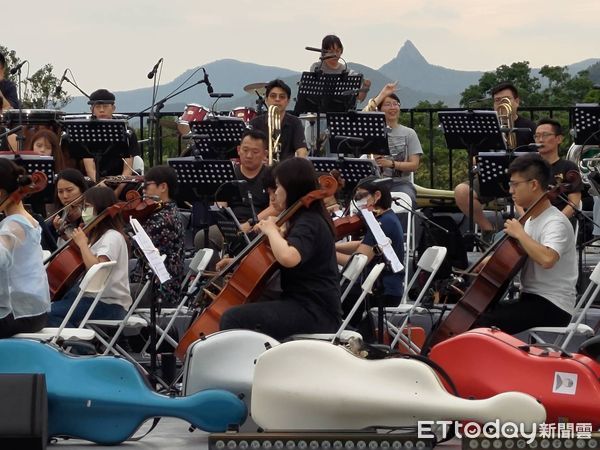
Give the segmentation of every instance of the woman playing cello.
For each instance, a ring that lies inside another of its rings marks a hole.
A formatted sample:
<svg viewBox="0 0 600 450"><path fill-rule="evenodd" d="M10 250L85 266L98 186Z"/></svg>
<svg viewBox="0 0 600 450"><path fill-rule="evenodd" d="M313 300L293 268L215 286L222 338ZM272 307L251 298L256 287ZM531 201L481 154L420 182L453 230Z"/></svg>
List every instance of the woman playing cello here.
<svg viewBox="0 0 600 450"><path fill-rule="evenodd" d="M128 271L128 248L123 232L123 226L119 215L112 217L108 215L94 227L89 237L79 228L73 229L72 240L79 249L86 271L99 262L113 261L117 262L107 282L107 287L90 318L116 320L123 319L132 302L130 291ZM86 191L84 195L84 205L82 215L83 223L87 224L111 206L117 203L117 198L113 190L104 186L96 186ZM49 319L50 326L59 326L69 310L78 293L78 287L74 286L61 300L53 302ZM69 326L77 326L86 313L93 300L93 297L83 297L70 320Z"/></svg>
<svg viewBox="0 0 600 450"><path fill-rule="evenodd" d="M46 325L47 313L50 308L50 301L47 276L43 264L41 241L41 226L25 209L21 200L15 201L6 198L22 187L31 184L32 180L21 167L6 159L0 159L0 201L6 216L0 223L0 337L8 337L21 332L37 332Z"/></svg>
<svg viewBox="0 0 600 450"><path fill-rule="evenodd" d="M258 222L256 229L266 235L275 258L281 266L281 296L279 300L246 304L229 309L222 316L220 326L222 330L236 328L258 330L280 340L297 333L335 332L341 321L339 274L337 266L333 225L322 201L313 201L309 208L301 208L286 224L284 232L278 228L274 217ZM286 209L317 187L317 178L312 164L304 158L291 158L280 163L274 170L276 182L275 201L279 209Z"/></svg>

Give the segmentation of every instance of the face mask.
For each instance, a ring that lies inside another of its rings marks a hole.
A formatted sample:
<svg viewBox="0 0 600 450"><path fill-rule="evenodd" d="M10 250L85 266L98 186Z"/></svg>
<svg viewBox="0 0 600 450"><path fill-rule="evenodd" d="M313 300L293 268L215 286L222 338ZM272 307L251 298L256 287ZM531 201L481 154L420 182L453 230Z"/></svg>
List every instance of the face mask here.
<svg viewBox="0 0 600 450"><path fill-rule="evenodd" d="M82 210L81 217L84 224L87 225L94 219L94 208L91 206L87 206Z"/></svg>
<svg viewBox="0 0 600 450"><path fill-rule="evenodd" d="M366 197L364 198L360 199L362 200L355 201L355 205L358 210L366 208L368 203L368 199Z"/></svg>

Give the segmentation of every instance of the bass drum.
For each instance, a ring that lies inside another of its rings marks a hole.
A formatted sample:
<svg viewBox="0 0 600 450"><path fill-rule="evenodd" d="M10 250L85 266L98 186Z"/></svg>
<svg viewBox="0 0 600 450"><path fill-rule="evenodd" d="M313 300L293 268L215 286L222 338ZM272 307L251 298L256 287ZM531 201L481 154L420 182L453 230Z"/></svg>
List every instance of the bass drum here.
<svg viewBox="0 0 600 450"><path fill-rule="evenodd" d="M177 122L179 125L183 124L187 125L189 122L198 121L202 121L206 119L210 112L208 108L198 104L187 104L182 115L178 118Z"/></svg>

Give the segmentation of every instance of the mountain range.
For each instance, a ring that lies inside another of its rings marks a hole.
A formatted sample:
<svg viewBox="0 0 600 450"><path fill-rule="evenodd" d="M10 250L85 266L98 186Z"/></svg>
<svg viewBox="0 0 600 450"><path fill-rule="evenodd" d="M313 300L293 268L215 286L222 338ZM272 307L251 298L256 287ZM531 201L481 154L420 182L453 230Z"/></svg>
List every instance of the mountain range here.
<svg viewBox="0 0 600 450"><path fill-rule="evenodd" d="M394 58L379 68L375 69L356 63L348 62L348 67L361 73L372 82L371 93L377 93L386 83L399 80L398 94L404 107L413 107L420 101L443 102L450 107L458 107L461 92L470 85L477 83L484 71L461 71L430 64L409 39L407 40ZM242 88L249 83L264 82L277 78L284 80L292 89L292 97L295 97L301 73L280 67L262 65L230 59L222 59L204 65L205 70L209 73L211 82L216 92L235 94L233 98L220 100L215 106L215 110L227 110L239 106L255 106L256 96L245 93ZM128 91L115 92L118 111L131 112L143 110L151 104L152 88L142 88ZM182 111L187 103L197 103L210 107L215 100L208 97L206 85L199 84L165 103L164 111ZM203 79L198 67L186 71L175 79L162 85L159 90L158 99L164 98L182 84L188 86L193 82ZM89 108L84 97L76 97L63 109L67 112L87 112ZM590 58L567 66L569 72L573 75L599 61L600 58ZM534 68L531 75L538 76L540 70Z"/></svg>

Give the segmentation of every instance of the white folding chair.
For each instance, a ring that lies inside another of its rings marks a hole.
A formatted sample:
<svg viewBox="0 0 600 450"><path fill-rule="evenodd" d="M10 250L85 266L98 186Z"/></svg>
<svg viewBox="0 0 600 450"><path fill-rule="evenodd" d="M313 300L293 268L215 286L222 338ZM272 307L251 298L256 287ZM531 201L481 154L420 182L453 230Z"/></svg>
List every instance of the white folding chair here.
<svg viewBox="0 0 600 450"><path fill-rule="evenodd" d="M108 279L116 263L115 261L109 261L96 264L89 269L79 284L79 292L73 303L59 327L47 327L35 333L21 333L13 336L17 338L24 338L44 340L49 340L53 343L57 343L58 339L70 339L91 340L97 336L94 331L89 329L84 329L82 324L76 328L70 328L66 326L84 294L94 294L94 300L87 313L86 318L92 312L106 287Z"/></svg>
<svg viewBox="0 0 600 450"><path fill-rule="evenodd" d="M159 335L156 345L158 349L164 340L176 349L178 343L168 333L174 325L180 314L187 312L188 303L193 298L202 279L202 275L214 255L214 250L209 248L204 248L197 251L189 265L189 269L182 283L183 290L187 286L185 293L179 303L175 308L161 308L161 317L169 317L169 321L163 330L157 323L156 330ZM149 308L137 308L134 312L149 322L151 312ZM148 340L140 352L145 355L150 344L150 340ZM189 281L193 276L193 282Z"/></svg>
<svg viewBox="0 0 600 450"><path fill-rule="evenodd" d="M351 258L342 271L340 285L343 290L340 300L342 304L352 288L361 274L368 262L368 258L366 255L358 253L354 253Z"/></svg>
<svg viewBox="0 0 600 450"><path fill-rule="evenodd" d="M535 327L524 331L538 343L545 343L540 333L556 334L554 345L559 346L566 351L569 344L574 336L583 336L588 338L594 336L594 330L583 322L589 309L600 292L600 263L597 263L590 275L590 281L586 289L579 299L576 303L571 321L567 326L561 327Z"/></svg>
<svg viewBox="0 0 600 450"><path fill-rule="evenodd" d="M417 268L410 281L405 287L404 292L399 305L395 307L387 307L383 309L386 316L385 323L391 333L396 335L390 345L393 349L397 344L400 339L414 351L418 353L419 349L402 333L410 321L411 315L421 309L420 304L436 274L444 261L447 251L446 247L434 246L427 248L420 258L417 264ZM415 301L409 304L409 294L412 287L419 277L422 272L428 272L429 274ZM406 314L404 321L398 328L386 317L389 315L403 314ZM376 308L372 308L371 313L378 312Z"/></svg>

